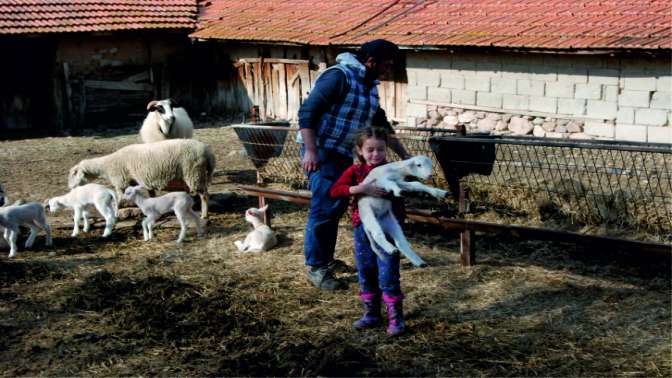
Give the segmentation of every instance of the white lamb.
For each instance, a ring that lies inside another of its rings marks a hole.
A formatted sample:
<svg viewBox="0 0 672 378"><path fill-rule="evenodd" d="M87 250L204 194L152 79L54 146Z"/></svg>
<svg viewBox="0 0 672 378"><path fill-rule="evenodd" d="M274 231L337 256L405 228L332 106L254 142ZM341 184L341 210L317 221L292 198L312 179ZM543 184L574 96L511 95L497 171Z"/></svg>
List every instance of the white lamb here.
<svg viewBox="0 0 672 378"><path fill-rule="evenodd" d="M124 198L135 202L142 212L147 217L142 221L143 231L143 236L145 241L151 240L153 236L152 230L155 223L163 214L170 212L174 212L180 224L181 229L176 243L181 243L186 235L187 227L190 220L196 225L198 237L202 236L203 230L198 216L192 209L194 202L192 198L185 192L172 192L156 198L147 198L139 191L144 188L141 186L132 186L127 188L124 193Z"/></svg>
<svg viewBox="0 0 672 378"><path fill-rule="evenodd" d="M128 186L143 183L148 190L161 190L169 187L178 182L184 184L190 193L198 193L201 199L201 218L207 218L208 212L208 186L211 181L215 166L215 157L209 146L199 141L191 139L175 139L146 144L135 144L124 147L115 152L108 155L96 158L83 160L70 169L68 181L69 188L74 188L100 176L104 177L113 185L119 197Z"/></svg>
<svg viewBox="0 0 672 378"><path fill-rule="evenodd" d="M392 254L398 251L402 253L416 266L426 266L425 262L413 251L392 211L391 201L384 198L369 196L364 196L357 201L360 217L372 249L379 257L384 258L381 249L388 254ZM375 180L375 185L392 193L397 197L401 196L401 191L423 191L437 198L446 197L447 191L427 186L419 182L410 182L404 181L405 177L413 176L424 180L430 178L432 174L432 160L425 156L417 156L412 158L401 161L386 164L375 168L368 174L363 183L369 183ZM393 239L394 245L387 240L386 233Z"/></svg>
<svg viewBox="0 0 672 378"><path fill-rule="evenodd" d="M118 213L118 201L114 191L99 184L92 183L73 188L70 192L64 195L52 198L47 201L50 210L53 214L63 208L72 208L74 211L74 226L72 236L75 237L79 234L79 218L83 220L84 225L83 232L89 232L89 209L93 206L105 218L105 228L102 236L106 237L110 235L115 224Z"/></svg>
<svg viewBox="0 0 672 378"><path fill-rule="evenodd" d="M255 208L248 209L245 214L245 220L253 225L254 229L248 234L243 242L239 240L233 241L239 252L263 252L269 250L277 244L276 236L273 230L263 222L263 216L269 206L267 205L259 209Z"/></svg>
<svg viewBox="0 0 672 378"><path fill-rule="evenodd" d="M51 228L46 221L44 208L41 203L32 202L24 204L0 207L0 226L4 229L3 236L10 246L9 258L15 257L17 252L17 247L16 242L19 231L19 225L31 228L30 234L25 244L25 248L31 248L34 242L40 228L45 230L46 234L46 246L52 246Z"/></svg>
<svg viewBox="0 0 672 378"><path fill-rule="evenodd" d="M140 131L140 136L143 143L148 143L160 141L168 139L176 139L181 138L188 139L192 138L193 132L193 124L186 110L178 105L176 101L172 99L166 99L164 100L152 101L148 103L147 108L149 112L142 124Z"/></svg>

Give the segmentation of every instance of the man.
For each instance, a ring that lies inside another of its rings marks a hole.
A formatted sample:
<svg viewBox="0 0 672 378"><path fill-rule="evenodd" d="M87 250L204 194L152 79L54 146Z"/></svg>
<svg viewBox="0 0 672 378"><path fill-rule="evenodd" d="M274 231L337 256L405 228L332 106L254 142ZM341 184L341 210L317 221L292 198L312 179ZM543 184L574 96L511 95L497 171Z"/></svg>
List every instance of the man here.
<svg viewBox="0 0 672 378"><path fill-rule="evenodd" d="M331 198L329 192L332 185L353 162L352 149L352 137L358 129L371 126L380 126L392 129L379 102L377 88L378 80L389 74L398 53L398 46L388 41L380 39L363 44L357 54L345 53L339 54L336 59L337 64L324 71L318 78L312 91L299 110L300 142L302 146L302 166L309 179L312 196L309 215L306 227L304 246L305 263L308 267L308 279L317 288L327 290L346 289L347 285L333 276L334 268L338 267L334 254L339 220L347 210L348 198ZM396 138L392 138L389 145L400 157L407 158L408 154Z"/></svg>

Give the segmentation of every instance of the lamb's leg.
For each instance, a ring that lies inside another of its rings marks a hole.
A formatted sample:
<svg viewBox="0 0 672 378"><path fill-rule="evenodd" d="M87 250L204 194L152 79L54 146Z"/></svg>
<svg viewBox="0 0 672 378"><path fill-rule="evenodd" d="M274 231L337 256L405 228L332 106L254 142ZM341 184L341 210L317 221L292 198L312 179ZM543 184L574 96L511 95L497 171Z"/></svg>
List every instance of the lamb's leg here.
<svg viewBox="0 0 672 378"><path fill-rule="evenodd" d="M182 243L185 236L186 236L187 226L188 224L183 213L178 211L176 211L176 216L178 221L180 225L180 232L177 241L178 244Z"/></svg>
<svg viewBox="0 0 672 378"><path fill-rule="evenodd" d="M385 233L389 234L394 241L400 252L405 256L417 267L423 267L427 265L413 250L405 236L402 229L394 215L390 212L383 217L380 221L382 227Z"/></svg>
<svg viewBox="0 0 672 378"><path fill-rule="evenodd" d="M85 209L83 209L82 212L82 219L84 224L83 231L84 232L89 232L90 228L89 217L90 216L89 212Z"/></svg>
<svg viewBox="0 0 672 378"><path fill-rule="evenodd" d="M242 241L238 240L234 241L234 243L237 248L239 252L244 252L246 248L246 246Z"/></svg>
<svg viewBox="0 0 672 378"><path fill-rule="evenodd" d="M11 229L7 228L5 231L5 239L6 239L10 246L10 252L8 256L10 258L12 258L16 256L17 252L17 244L16 242L18 234L18 227L15 229Z"/></svg>
<svg viewBox="0 0 672 378"><path fill-rule="evenodd" d="M198 237L202 237L203 235L203 226L196 212L191 208L187 209L187 214L195 224L197 229L197 233Z"/></svg>
<svg viewBox="0 0 672 378"><path fill-rule="evenodd" d="M383 178L378 181L377 181L376 185L383 189L384 189L389 192L392 192L394 196L399 197L401 196L401 193L402 189L397 182L386 179Z"/></svg>
<svg viewBox="0 0 672 378"><path fill-rule="evenodd" d="M153 227L155 223L156 220L157 219L151 216L148 216L147 219L147 226L148 236L148 240L151 240L153 237Z"/></svg>
<svg viewBox="0 0 672 378"><path fill-rule="evenodd" d="M419 182L400 182L399 184L401 188L407 191L425 192L437 198L441 198L445 197L448 193L447 191L440 189L431 187Z"/></svg>
<svg viewBox="0 0 672 378"><path fill-rule="evenodd" d="M73 231L71 235L72 237L76 237L78 235L79 231L79 221L82 216L81 208L77 207L76 207L72 210L74 210L73 220L74 222Z"/></svg>
<svg viewBox="0 0 672 378"><path fill-rule="evenodd" d="M35 240L38 232L38 227L32 224L30 226L29 224L30 230L30 234L25 244L25 248L31 248L34 243Z"/></svg>
<svg viewBox="0 0 672 378"><path fill-rule="evenodd" d="M51 233L52 231L50 226L45 220L42 225L42 227L45 231L45 239L46 237L45 244L47 246L52 246L53 244L52 236Z"/></svg>
<svg viewBox="0 0 672 378"><path fill-rule="evenodd" d="M209 196L207 191L203 193L199 193L199 194L201 201L201 218L203 219L207 219L208 215L208 200Z"/></svg>
<svg viewBox="0 0 672 378"><path fill-rule="evenodd" d="M148 222L149 218L147 216L142 222L143 233L143 237L144 241L148 241L150 239L149 235L148 226Z"/></svg>
<svg viewBox="0 0 672 378"><path fill-rule="evenodd" d="M373 211L369 206L361 206L361 202L359 207L360 217L368 236L369 236L372 249L376 251L374 244L375 243L387 253L390 254L397 252L396 247L387 241L385 234L377 220Z"/></svg>
<svg viewBox="0 0 672 378"><path fill-rule="evenodd" d="M102 236L105 237L109 236L111 233L115 223L115 210L111 199L110 197L110 201L106 204L100 204L96 203L95 206L98 212L104 217L105 221L105 228Z"/></svg>

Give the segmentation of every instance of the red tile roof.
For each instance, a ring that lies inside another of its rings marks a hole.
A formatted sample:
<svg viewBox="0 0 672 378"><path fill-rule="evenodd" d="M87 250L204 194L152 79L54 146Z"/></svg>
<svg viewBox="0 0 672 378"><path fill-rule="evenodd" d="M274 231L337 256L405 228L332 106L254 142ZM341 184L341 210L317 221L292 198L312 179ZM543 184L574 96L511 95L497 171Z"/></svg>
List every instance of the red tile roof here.
<svg viewBox="0 0 672 378"><path fill-rule="evenodd" d="M672 49L672 2L668 0L612 0L608 1L574 0L338 0L320 2L307 0L199 0L199 29L190 36L195 38L304 44L309 45L356 45L375 38L385 38L404 46L485 46L558 49Z"/></svg>
<svg viewBox="0 0 672 378"><path fill-rule="evenodd" d="M0 0L0 34L15 34L102 31L137 29L163 29L194 28L197 12L196 0Z"/></svg>

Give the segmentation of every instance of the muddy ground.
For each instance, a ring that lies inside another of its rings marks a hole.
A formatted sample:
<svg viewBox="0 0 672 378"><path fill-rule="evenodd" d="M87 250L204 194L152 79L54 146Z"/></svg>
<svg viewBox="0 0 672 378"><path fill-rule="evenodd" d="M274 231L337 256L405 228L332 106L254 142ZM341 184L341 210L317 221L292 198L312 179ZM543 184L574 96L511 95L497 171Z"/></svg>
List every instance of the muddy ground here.
<svg viewBox="0 0 672 378"><path fill-rule="evenodd" d="M669 269L657 270L593 250L566 244L525 241L494 235L476 235L477 266L464 270L459 267L458 235L423 224L411 224L406 234L430 267L417 270L404 261L402 271L408 333L399 339L388 339L383 329L355 332L350 325L360 314L355 274L340 275L350 282L349 290L330 294L313 289L305 279L302 252L306 207L273 201L274 227L279 234L279 246L264 254L236 254L233 240L244 238L250 227L242 221L244 209L257 203L236 190L238 183L254 184L255 174L232 130L214 122L200 124L194 137L212 145L218 160L211 192L232 194L213 209L205 238L196 240L192 229L182 247L175 244L178 229L174 221L165 221L155 229L155 240L143 243L139 217L121 221L109 239L101 239L102 224L99 220L91 232L72 239L70 212L48 217L54 229L54 247L46 248L41 234L31 251L20 247L17 259L8 260L6 250L0 251L0 370L2 376L109 376L132 375L243 376L619 376L672 376ZM105 154L138 140L133 129L93 133L82 136L0 141L0 180L11 199L40 200L65 193L67 170L81 159ZM336 257L353 265L352 231L347 221L342 222Z"/></svg>

